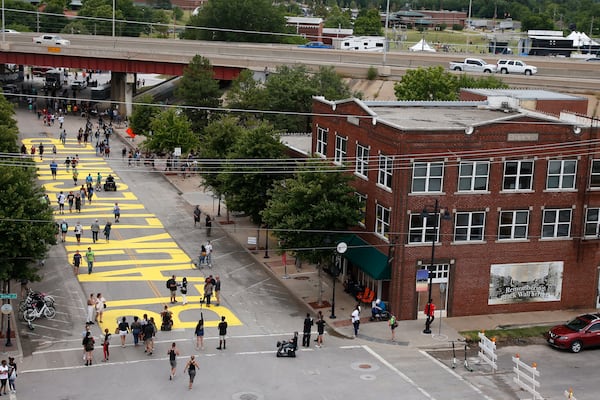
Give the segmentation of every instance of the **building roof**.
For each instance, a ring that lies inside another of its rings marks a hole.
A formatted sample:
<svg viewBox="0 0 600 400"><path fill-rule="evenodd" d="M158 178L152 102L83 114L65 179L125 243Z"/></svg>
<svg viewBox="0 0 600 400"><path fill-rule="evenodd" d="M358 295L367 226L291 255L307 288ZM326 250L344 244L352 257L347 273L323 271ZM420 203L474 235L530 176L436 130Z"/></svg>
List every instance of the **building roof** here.
<svg viewBox="0 0 600 400"><path fill-rule="evenodd" d="M344 37L349 36L353 34L353 29L351 28L348 29L344 28L323 28L323 34L330 35L336 35L336 34Z"/></svg>
<svg viewBox="0 0 600 400"><path fill-rule="evenodd" d="M559 119L546 115L518 108L502 108L493 106L487 101L362 101L356 98L334 101L329 101L321 97L314 97L319 101L334 106L350 102L354 102L362 108L373 119L373 123L383 123L400 130L438 131L443 130L464 130L465 128L509 120L524 116L532 116L541 120L552 121L559 121Z"/></svg>
<svg viewBox="0 0 600 400"><path fill-rule="evenodd" d="M464 88L460 90L486 96L504 96L511 97L516 99L525 100L585 100L584 97L539 89L508 89Z"/></svg>
<svg viewBox="0 0 600 400"><path fill-rule="evenodd" d="M288 24L293 24L312 25L318 25L322 23L323 19L322 18L314 17L295 17L289 16L291 17L286 17L286 20Z"/></svg>

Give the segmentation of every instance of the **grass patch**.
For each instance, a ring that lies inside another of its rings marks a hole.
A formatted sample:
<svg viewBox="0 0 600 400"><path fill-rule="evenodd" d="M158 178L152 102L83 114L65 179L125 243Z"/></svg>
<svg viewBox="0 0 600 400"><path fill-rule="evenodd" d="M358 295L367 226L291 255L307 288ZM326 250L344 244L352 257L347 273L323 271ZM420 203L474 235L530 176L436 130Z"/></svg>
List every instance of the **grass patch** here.
<svg viewBox="0 0 600 400"><path fill-rule="evenodd" d="M489 330L485 331L485 333L488 338L496 338L496 342L509 342L522 339L535 337L538 338L542 337L544 333L548 331L552 326L533 326L529 327L513 328ZM469 341L474 342L479 341L478 333L481 331L464 331L459 333Z"/></svg>

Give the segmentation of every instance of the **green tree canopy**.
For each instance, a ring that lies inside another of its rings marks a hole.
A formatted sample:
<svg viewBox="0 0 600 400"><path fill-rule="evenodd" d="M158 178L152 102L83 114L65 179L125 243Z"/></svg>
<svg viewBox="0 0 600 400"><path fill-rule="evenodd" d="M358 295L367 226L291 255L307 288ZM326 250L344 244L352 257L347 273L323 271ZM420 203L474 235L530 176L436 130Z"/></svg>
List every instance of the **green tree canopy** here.
<svg viewBox="0 0 600 400"><path fill-rule="evenodd" d="M270 125L263 122L257 126L249 129L241 135L235 143L228 156L228 162L219 178L228 209L232 211L242 211L249 215L256 224L261 222L261 212L265 207L268 198L267 191L272 187L273 183L283 177L282 167L274 162L284 157L284 147Z"/></svg>
<svg viewBox="0 0 600 400"><path fill-rule="evenodd" d="M182 39L208 40L242 42L278 42L282 39L275 35L252 33L253 32L270 32L281 33L285 32L285 20L281 8L274 6L271 0L211 0L205 4L197 15L191 17L182 35ZM198 26L202 29L193 29Z"/></svg>
<svg viewBox="0 0 600 400"><path fill-rule="evenodd" d="M324 26L327 28L337 28L348 29L353 27L352 23L350 10L343 11L336 5L330 10L325 22Z"/></svg>
<svg viewBox="0 0 600 400"><path fill-rule="evenodd" d="M43 13L40 14L39 24L42 32L52 32L56 33L61 31L68 22L64 14L65 5L63 0L52 0L47 3Z"/></svg>
<svg viewBox="0 0 600 400"><path fill-rule="evenodd" d="M27 26L27 31L36 32L37 30L36 12L37 8L28 2L17 0L5 0L5 23L7 27L21 31L26 31L23 29L18 29L17 26Z"/></svg>
<svg viewBox="0 0 600 400"><path fill-rule="evenodd" d="M373 8L372 8L364 13L359 14L354 23L354 35L359 36L363 35L376 36L383 36L383 28L381 22L381 18L378 10Z"/></svg>
<svg viewBox="0 0 600 400"><path fill-rule="evenodd" d="M14 118L15 112L12 104L6 100L4 96L0 94L0 153L18 153L17 141L18 137L18 131L17 124Z"/></svg>
<svg viewBox="0 0 600 400"><path fill-rule="evenodd" d="M180 147L183 154L197 151L199 147L199 137L192 131L190 123L186 116L173 108L169 108L156 114L152 119L150 125L153 134L144 141L143 146L146 150L157 152L173 152L176 147Z"/></svg>
<svg viewBox="0 0 600 400"><path fill-rule="evenodd" d="M201 107L216 108L221 105L221 91L219 88L218 83L213 77L214 73L209 60L196 54L185 69L182 77L179 81L176 91L176 95L182 99L184 105L189 107L185 109L185 113L188 117L192 124L192 129L196 132L200 133L209 122L209 111L204 109L198 109L194 107Z"/></svg>
<svg viewBox="0 0 600 400"><path fill-rule="evenodd" d="M129 120L130 127L136 135L148 135L150 129L150 125L153 117L161 111L157 107L152 105L153 97L149 94L143 94L138 101L133 107L132 114Z"/></svg>
<svg viewBox="0 0 600 400"><path fill-rule="evenodd" d="M394 85L395 95L398 100L456 100L458 97L458 77L447 71L441 66L434 66L425 68L421 67L414 69L408 70L401 80Z"/></svg>
<svg viewBox="0 0 600 400"><path fill-rule="evenodd" d="M350 184L353 175L344 174L340 167L324 167L319 160L310 160L305 167L300 169L293 177L277 182L268 194L270 199L262 213L263 220L273 230L273 234L284 244L283 248L292 249L301 249L294 252L298 258L319 264L332 255L336 239L335 231L345 231L357 225L360 219L360 206L357 198L354 194L355 190Z"/></svg>
<svg viewBox="0 0 600 400"><path fill-rule="evenodd" d="M82 7L78 13L79 16L92 17L101 19L85 19L85 23L88 31L98 35L112 36L112 32L113 4L112 0L82 0ZM115 15L115 19L121 21L125 20L130 21L145 22L151 22L143 19L143 13L141 9L133 4L133 0L116 0ZM136 24L121 22L115 22L115 36L121 36L138 37L144 29L143 24L135 23Z"/></svg>

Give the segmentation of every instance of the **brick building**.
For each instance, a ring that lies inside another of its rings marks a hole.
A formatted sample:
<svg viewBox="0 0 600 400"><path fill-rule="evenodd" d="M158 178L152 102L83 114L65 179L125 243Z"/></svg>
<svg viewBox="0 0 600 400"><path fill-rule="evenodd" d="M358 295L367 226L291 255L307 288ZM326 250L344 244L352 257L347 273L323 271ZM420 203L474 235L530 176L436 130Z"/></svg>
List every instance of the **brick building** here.
<svg viewBox="0 0 600 400"><path fill-rule="evenodd" d="M600 127L581 117L574 117L570 123L549 115L518 108L493 107L486 102L365 102L355 99L332 101L317 96L313 101L314 116L312 146L314 156L331 159L333 163L346 165L355 178L356 195L360 198L364 217L354 235L342 238L349 243L341 280L355 281L374 290L381 299L388 301L393 312L401 319L413 319L421 315L427 300L428 278L432 279L432 297L435 304L449 316L458 316L599 306L600 225Z"/></svg>

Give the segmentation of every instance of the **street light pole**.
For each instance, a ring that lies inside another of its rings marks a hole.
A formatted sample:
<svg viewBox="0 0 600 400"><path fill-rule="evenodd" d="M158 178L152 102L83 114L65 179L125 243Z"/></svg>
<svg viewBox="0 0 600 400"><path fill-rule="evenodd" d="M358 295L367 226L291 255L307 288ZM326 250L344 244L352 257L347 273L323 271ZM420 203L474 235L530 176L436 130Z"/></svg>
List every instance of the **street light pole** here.
<svg viewBox="0 0 600 400"><path fill-rule="evenodd" d="M429 283L428 286L428 301L425 309L427 316L425 328L422 333L428 334L432 333L430 326L432 322L431 314L432 300L432 291L434 270L435 250L435 245L439 230L439 223L438 219L440 212L438 199L436 199L434 208L433 217L433 231L431 251L431 261L428 270ZM425 209L422 214L427 218L429 218L429 214Z"/></svg>
<svg viewBox="0 0 600 400"><path fill-rule="evenodd" d="M112 36L114 39L115 35L115 14L116 4L116 0L113 0L112 3Z"/></svg>
<svg viewBox="0 0 600 400"><path fill-rule="evenodd" d="M337 277L340 272L339 263L341 263L341 256L346 252L348 245L344 242L339 242L336 247L336 256L332 272L333 280L332 304L330 319L336 319L335 310L335 289Z"/></svg>
<svg viewBox="0 0 600 400"><path fill-rule="evenodd" d="M264 258L270 258L269 253L269 227L267 223L265 226L266 230L265 247L265 253Z"/></svg>
<svg viewBox="0 0 600 400"><path fill-rule="evenodd" d="M384 36L383 63L384 67L386 65L387 47L388 43L387 38L387 32L389 21L389 14L390 0L387 0L386 10L386 14L384 32Z"/></svg>

